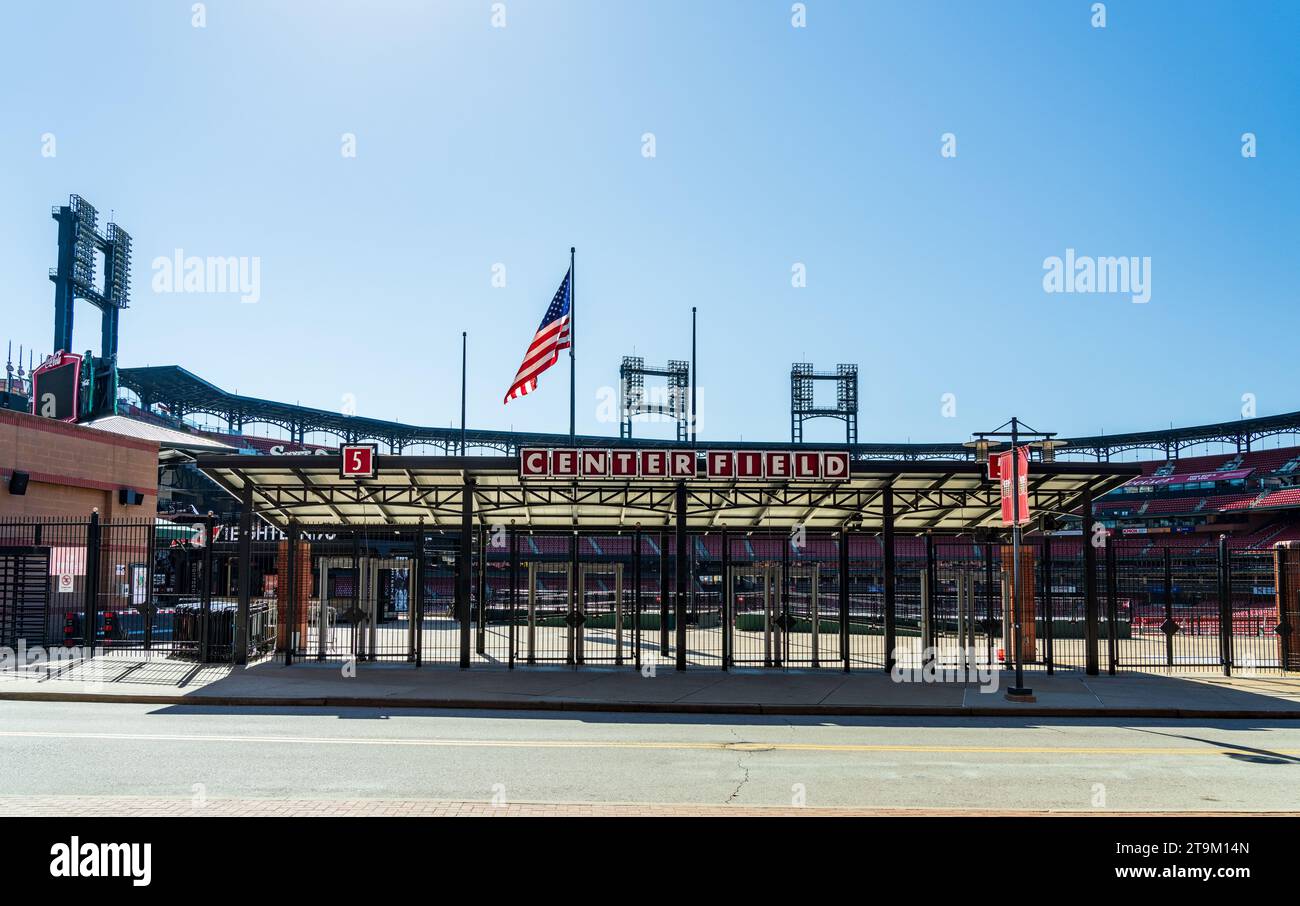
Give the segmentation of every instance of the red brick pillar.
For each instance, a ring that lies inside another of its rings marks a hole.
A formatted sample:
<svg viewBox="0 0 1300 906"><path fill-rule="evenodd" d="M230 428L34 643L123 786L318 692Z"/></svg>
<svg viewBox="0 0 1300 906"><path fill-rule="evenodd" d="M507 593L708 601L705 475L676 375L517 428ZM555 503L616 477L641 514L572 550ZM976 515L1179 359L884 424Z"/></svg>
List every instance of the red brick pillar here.
<svg viewBox="0 0 1300 906"><path fill-rule="evenodd" d="M1021 659L1023 663L1035 663L1037 659L1036 632L1035 561L1035 552L1033 547L1022 543L1019 556L1020 587L1017 591L1016 598L1020 614L1022 645ZM1001 550L1002 567L1008 576L1014 575L1013 545L1002 545Z"/></svg>
<svg viewBox="0 0 1300 906"><path fill-rule="evenodd" d="M279 541L277 560L277 579L276 592L279 630L276 643L276 652L288 651L296 632L299 640L299 647L305 646L308 635L308 622L310 598L312 588L311 545L300 538L295 549L294 563L290 564L288 539ZM293 610L294 625L290 625L290 601L289 594L291 569L294 576L294 589L295 606Z"/></svg>

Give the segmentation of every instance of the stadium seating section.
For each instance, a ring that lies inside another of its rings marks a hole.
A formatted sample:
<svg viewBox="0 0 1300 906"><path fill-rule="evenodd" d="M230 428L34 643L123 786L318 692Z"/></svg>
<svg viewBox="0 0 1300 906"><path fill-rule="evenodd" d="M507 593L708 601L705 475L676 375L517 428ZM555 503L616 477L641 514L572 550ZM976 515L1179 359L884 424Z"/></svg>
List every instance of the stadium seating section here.
<svg viewBox="0 0 1300 906"><path fill-rule="evenodd" d="M1094 516L1126 537L1149 537L1163 546L1198 548L1214 546L1220 534L1228 534L1231 547L1247 549L1265 549L1280 541L1300 540L1300 447L1282 447L1273 449L1146 462L1142 464L1143 475L1161 477L1251 469L1245 480L1229 481L1191 493L1156 486L1147 493L1113 492L1094 503Z"/></svg>

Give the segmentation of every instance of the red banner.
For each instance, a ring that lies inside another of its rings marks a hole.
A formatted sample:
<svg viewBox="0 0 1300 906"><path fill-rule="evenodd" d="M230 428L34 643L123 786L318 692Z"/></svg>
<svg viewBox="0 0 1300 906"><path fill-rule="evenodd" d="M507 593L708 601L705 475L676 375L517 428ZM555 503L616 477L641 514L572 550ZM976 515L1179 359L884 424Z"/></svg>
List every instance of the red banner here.
<svg viewBox="0 0 1300 906"><path fill-rule="evenodd" d="M1030 513L1028 494L1029 451L1026 445L1015 450L997 454L990 458L990 474L998 476L1001 492L1001 513L1003 524L1009 526L1014 523L1013 484L1013 464L1011 458L1014 452L1018 460L1015 466L1018 472L1019 486L1016 492L1019 498L1019 524L1024 525L1029 521ZM998 459L997 466L991 466L994 458Z"/></svg>

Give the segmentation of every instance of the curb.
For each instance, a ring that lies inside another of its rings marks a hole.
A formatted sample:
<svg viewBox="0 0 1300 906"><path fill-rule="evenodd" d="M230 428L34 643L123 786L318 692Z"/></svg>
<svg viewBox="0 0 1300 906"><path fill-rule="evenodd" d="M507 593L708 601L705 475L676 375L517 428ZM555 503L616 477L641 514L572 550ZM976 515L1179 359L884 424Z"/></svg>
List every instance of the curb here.
<svg viewBox="0 0 1300 906"><path fill-rule="evenodd" d="M1300 708L1272 710L1250 709L1141 708L1066 708L1034 705L998 707L937 706L899 707L836 705L778 705L754 703L693 703L580 701L574 700L426 699L371 697L322 697L176 696L43 692L0 692L0 701L91 702L210 707L247 707L378 708L582 712L653 714L855 717L859 716L1012 717L1025 715L1033 717L1300 720Z"/></svg>

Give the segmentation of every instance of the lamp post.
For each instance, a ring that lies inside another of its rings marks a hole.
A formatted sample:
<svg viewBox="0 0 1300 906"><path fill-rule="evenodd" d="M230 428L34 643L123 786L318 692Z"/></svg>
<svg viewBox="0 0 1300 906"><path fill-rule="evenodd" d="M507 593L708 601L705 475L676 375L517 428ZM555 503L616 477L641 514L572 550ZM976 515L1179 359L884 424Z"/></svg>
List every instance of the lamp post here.
<svg viewBox="0 0 1300 906"><path fill-rule="evenodd" d="M1038 432L1025 425L1015 416L1011 420L992 432L978 432L967 446L974 448L977 459L988 462L989 438L1004 437L1010 439L1012 514L1012 568L1011 613L1013 621L1013 637L1015 676L1015 685L1008 690L1008 696L1014 699L1032 699L1032 690L1025 686L1023 668L1023 631L1021 615L1020 562L1021 527L1019 445L1022 440L1035 439L1043 455L1043 462L1054 461L1054 449L1061 443L1053 440L1056 432Z"/></svg>

